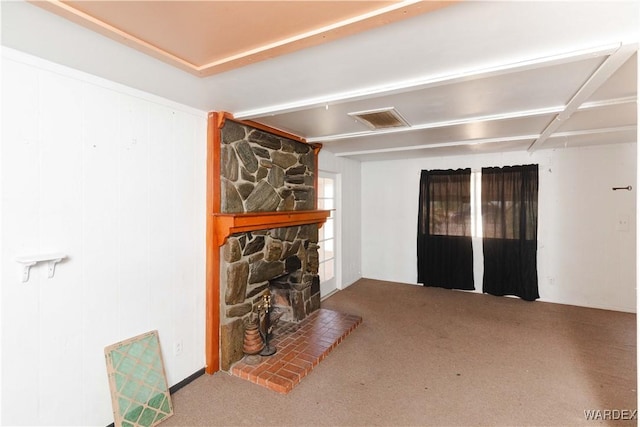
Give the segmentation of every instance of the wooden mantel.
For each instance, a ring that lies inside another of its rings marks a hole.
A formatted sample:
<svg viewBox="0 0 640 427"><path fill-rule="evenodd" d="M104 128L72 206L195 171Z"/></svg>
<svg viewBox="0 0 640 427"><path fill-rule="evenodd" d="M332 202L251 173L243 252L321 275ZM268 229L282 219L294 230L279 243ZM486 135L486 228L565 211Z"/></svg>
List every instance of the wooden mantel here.
<svg viewBox="0 0 640 427"><path fill-rule="evenodd" d="M222 246L229 235L237 233L276 228L312 224L322 225L330 215L330 210L309 210L305 211L265 212L237 213L212 213L217 246Z"/></svg>

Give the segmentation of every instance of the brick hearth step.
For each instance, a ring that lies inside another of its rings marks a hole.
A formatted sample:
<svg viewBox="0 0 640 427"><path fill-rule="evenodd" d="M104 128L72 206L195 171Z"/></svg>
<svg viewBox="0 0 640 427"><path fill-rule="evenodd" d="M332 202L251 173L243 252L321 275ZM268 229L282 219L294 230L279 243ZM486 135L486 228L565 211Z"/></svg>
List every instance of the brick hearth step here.
<svg viewBox="0 0 640 427"><path fill-rule="evenodd" d="M257 364L246 364L244 359L232 366L231 374L283 394L290 392L295 386L347 336L363 321L361 317L324 309L320 309L315 311L302 321L291 328L289 332L275 335L270 344L276 346L277 352L274 356L262 357L262 361Z"/></svg>

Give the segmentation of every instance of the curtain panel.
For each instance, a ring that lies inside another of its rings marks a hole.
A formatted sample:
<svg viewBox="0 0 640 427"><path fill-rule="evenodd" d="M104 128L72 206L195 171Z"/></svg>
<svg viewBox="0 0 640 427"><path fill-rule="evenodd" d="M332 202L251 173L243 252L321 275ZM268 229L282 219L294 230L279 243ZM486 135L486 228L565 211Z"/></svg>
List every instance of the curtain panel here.
<svg viewBox="0 0 640 427"><path fill-rule="evenodd" d="M417 247L418 269L418 283L428 286L468 290L474 290L473 271L473 259L471 235L471 169L461 169L459 170L422 170L420 184Z"/></svg>
<svg viewBox="0 0 640 427"><path fill-rule="evenodd" d="M537 268L537 243L538 165L526 165L498 168L482 168L481 204L482 214L484 263L483 292L495 295L514 295L530 301L539 298Z"/></svg>

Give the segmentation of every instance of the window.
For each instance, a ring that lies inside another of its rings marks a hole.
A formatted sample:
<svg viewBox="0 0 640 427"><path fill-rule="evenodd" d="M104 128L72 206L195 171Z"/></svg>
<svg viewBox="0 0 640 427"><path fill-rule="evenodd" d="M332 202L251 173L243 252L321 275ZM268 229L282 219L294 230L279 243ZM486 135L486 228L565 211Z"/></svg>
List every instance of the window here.
<svg viewBox="0 0 640 427"><path fill-rule="evenodd" d="M429 234L434 235L465 236L492 238L519 239L522 231L526 240L536 240L537 216L537 176L526 179L521 177L522 173L519 169L524 167L517 166L505 168L484 168L484 178L481 171L472 171L469 184L467 175L435 175L430 178L429 225ZM534 164L534 168L528 167L530 175L537 170ZM523 191L530 196L525 197Z"/></svg>
<svg viewBox="0 0 640 427"><path fill-rule="evenodd" d="M486 168L471 173L471 169L422 171L420 187L418 237L418 282L428 286L473 290L473 253L471 237L481 237L483 257L483 292L495 295L515 295L527 300L539 299L537 283L537 215L538 165L526 165L497 168Z"/></svg>
<svg viewBox="0 0 640 427"><path fill-rule="evenodd" d="M538 189L538 165L526 165L498 168L482 168L482 198L483 246L484 269L483 278L483 292L495 295L515 295L527 300L534 300L538 298L537 257L537 211Z"/></svg>
<svg viewBox="0 0 640 427"><path fill-rule="evenodd" d="M318 209L332 210L324 225L319 230L319 274L321 283L330 281L335 275L335 247L336 243L335 226L335 179L326 177L318 177Z"/></svg>
<svg viewBox="0 0 640 427"><path fill-rule="evenodd" d="M484 168L482 174L482 194L481 198L482 208L483 237L489 238L536 240L537 218L537 194L538 178L536 165L499 168Z"/></svg>
<svg viewBox="0 0 640 427"><path fill-rule="evenodd" d="M434 235L457 236L470 236L472 231L471 202L469 174L446 173L446 174L431 175L429 186L430 193L429 206L429 234Z"/></svg>
<svg viewBox="0 0 640 427"><path fill-rule="evenodd" d="M473 256L471 235L472 231L471 202L471 169L461 169L459 170L440 170L422 171L420 183L419 214L419 223L417 240L418 282L425 285L455 289L474 290L473 267Z"/></svg>

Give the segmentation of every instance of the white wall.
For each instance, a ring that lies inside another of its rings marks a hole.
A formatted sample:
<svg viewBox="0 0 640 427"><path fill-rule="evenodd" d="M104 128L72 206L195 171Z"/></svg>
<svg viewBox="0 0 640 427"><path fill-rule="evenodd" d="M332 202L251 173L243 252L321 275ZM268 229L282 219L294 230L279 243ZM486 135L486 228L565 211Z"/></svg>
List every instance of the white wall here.
<svg viewBox="0 0 640 427"><path fill-rule="evenodd" d="M318 161L319 170L337 174L340 187L337 202L338 211L341 215L340 227L340 245L338 252L340 259L340 269L338 273L339 282L336 287L343 289L362 277L361 270L361 253L360 249L361 235L360 215L361 172L360 162L349 159L337 157L327 150L321 150Z"/></svg>
<svg viewBox="0 0 640 427"><path fill-rule="evenodd" d="M636 143L594 147L536 151L530 155L526 153L512 153L362 163L362 265L364 277L415 284L417 280L416 235L420 170L425 169L473 168L538 163L539 167L539 220L538 271L541 300L560 303L633 312L636 310L636 248ZM482 259L477 257L480 245L474 244L474 273L476 289L481 293ZM629 217L629 231L618 231L616 227L619 215ZM634 185L633 191L612 191L612 187Z"/></svg>
<svg viewBox="0 0 640 427"><path fill-rule="evenodd" d="M1 425L107 425L113 421L103 347L149 330L158 329L169 385L176 383L204 367L206 113L4 48L2 52L2 126L0 183L2 199L1 238L2 322L2 378ZM48 279L45 266L33 267L28 283L21 283L17 256L62 251L69 257L56 267L55 278ZM181 340L183 352L174 356L173 346Z"/></svg>

